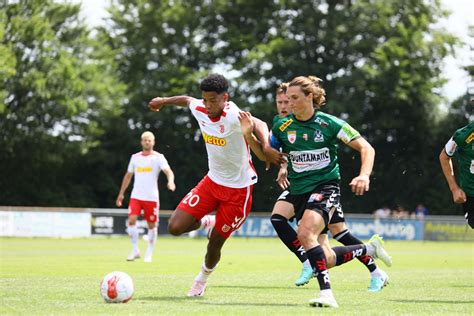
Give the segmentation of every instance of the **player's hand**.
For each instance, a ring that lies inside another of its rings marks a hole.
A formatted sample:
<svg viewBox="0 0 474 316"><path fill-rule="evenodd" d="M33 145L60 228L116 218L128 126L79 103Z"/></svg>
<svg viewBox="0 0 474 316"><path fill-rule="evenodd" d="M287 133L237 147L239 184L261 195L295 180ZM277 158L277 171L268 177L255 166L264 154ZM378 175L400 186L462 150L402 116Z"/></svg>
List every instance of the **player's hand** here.
<svg viewBox="0 0 474 316"><path fill-rule="evenodd" d="M289 182L287 176L288 176L288 172L286 166L285 167L281 166L279 170L278 175L276 180L279 186L284 190L285 190L288 188L290 183Z"/></svg>
<svg viewBox="0 0 474 316"><path fill-rule="evenodd" d="M153 111L155 112L159 112L163 107L165 105L164 102L164 98L160 97L155 97L157 98L153 98L148 104L149 108Z"/></svg>
<svg viewBox="0 0 474 316"><path fill-rule="evenodd" d="M271 165L269 164L273 164L279 166L287 161L285 157L289 154L283 153L275 149L270 146L267 146L263 148L262 149L265 155L267 163L266 168L267 171Z"/></svg>
<svg viewBox="0 0 474 316"><path fill-rule="evenodd" d="M254 125L251 114L250 112L239 112L239 119L241 127L242 132L245 137L250 137L254 129Z"/></svg>
<svg viewBox="0 0 474 316"><path fill-rule="evenodd" d="M176 186L174 182L169 182L167 183L167 187L170 191L174 192L176 188Z"/></svg>
<svg viewBox="0 0 474 316"><path fill-rule="evenodd" d="M359 196L364 194L365 192L369 190L369 188L370 180L368 175L363 174L356 177L348 184L351 186L352 192Z"/></svg>
<svg viewBox="0 0 474 316"><path fill-rule="evenodd" d="M466 202L467 200L466 194L465 193L462 189L458 187L452 191L453 199L454 203L458 204L462 204Z"/></svg>
<svg viewBox="0 0 474 316"><path fill-rule="evenodd" d="M124 198L124 196L123 195L119 195L116 200L116 203L115 203L117 207L121 207L122 206L122 202Z"/></svg>

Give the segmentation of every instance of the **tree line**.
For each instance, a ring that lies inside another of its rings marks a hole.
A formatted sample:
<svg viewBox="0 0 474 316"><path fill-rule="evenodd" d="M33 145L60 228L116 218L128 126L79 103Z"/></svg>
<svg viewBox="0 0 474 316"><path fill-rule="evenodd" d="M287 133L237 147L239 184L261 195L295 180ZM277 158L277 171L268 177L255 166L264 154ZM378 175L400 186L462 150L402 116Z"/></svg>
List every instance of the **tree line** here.
<svg viewBox="0 0 474 316"><path fill-rule="evenodd" d="M210 72L219 72L231 79L231 99L241 107L270 124L275 113L274 92L278 84L299 75L316 75L323 79L328 99L323 111L348 120L376 148L376 159L370 192L362 198L352 195L347 184L359 169L359 154L342 147L340 153L343 204L346 211L367 213L383 205L401 205L409 209L420 203L427 205L431 214L452 214L457 212L438 163L439 152L455 130L472 120L469 96L462 96L446 109L440 106L445 101L439 90L447 80L442 75L443 58L453 55L460 40L435 24L446 15L439 1L327 0L300 1L290 0L176 1L113 0L108 9L110 15L103 26L91 29L79 15L81 5L47 0L22 0L0 3L0 98L0 205L95 207L113 207L120 182L131 154L140 150L139 135L146 130L154 132L157 138L156 149L165 155L176 175L177 191L169 194L160 180L162 209L172 209L207 171L207 160L196 122L186 109L168 108L157 114L147 110L147 100L159 95L186 94L199 97L198 81ZM276 169L266 172L263 165L255 162L261 180L254 190L254 210L270 211L280 191L275 181ZM474 76L471 66L465 68Z"/></svg>

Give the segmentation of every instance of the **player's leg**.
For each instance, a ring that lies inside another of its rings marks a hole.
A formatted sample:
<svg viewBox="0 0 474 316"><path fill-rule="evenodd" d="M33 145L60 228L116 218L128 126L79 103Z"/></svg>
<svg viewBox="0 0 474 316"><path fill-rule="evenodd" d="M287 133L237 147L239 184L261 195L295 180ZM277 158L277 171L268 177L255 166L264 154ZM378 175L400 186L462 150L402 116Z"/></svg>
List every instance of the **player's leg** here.
<svg viewBox="0 0 474 316"><path fill-rule="evenodd" d="M463 212L464 210L466 220L469 226L473 229L474 229L474 197L470 196L467 196L467 200L466 201L463 205Z"/></svg>
<svg viewBox="0 0 474 316"><path fill-rule="evenodd" d="M354 245L362 244L363 242L352 234L348 229L342 216L340 216L338 212L335 212L328 227L334 239L347 246ZM382 288L388 284L389 278L386 272L381 269L376 265L375 260L371 257L367 255L356 258L363 264L364 264L369 271L371 275L371 279L368 290L371 292L379 292Z"/></svg>
<svg viewBox="0 0 474 316"><path fill-rule="evenodd" d="M329 272L327 266L327 259L324 250L318 242L318 237L326 226L329 219L328 218L324 218L322 212L307 209L304 212L298 228L298 238L302 243L317 279L320 287L320 297L310 300L310 305L316 307L338 307L331 289L330 283Z"/></svg>
<svg viewBox="0 0 474 316"><path fill-rule="evenodd" d="M217 265L220 260L221 254L221 250L227 238L222 236L220 233L213 229L210 234L207 249L204 262L201 267L201 271L199 273L196 277L191 288L188 293L188 296L193 297L203 296L207 285L207 282L209 277L215 269Z"/></svg>
<svg viewBox="0 0 474 316"><path fill-rule="evenodd" d="M297 233L289 223L289 219L295 216L294 206L290 200L286 200L289 194L289 191L284 191L280 196L273 209L271 217L271 222L278 236L291 252L293 252L303 265L301 273L297 280L295 281L295 285L300 286L307 284L313 275L312 267L307 257L304 249L297 237Z"/></svg>
<svg viewBox="0 0 474 316"><path fill-rule="evenodd" d="M139 235L138 228L136 224L137 218L140 215L141 209L140 201L135 199L131 198L129 204L128 225L127 232L130 238L132 245L132 250L130 254L127 258L127 261L132 261L140 257L140 254L138 245L138 241Z"/></svg>
<svg viewBox="0 0 474 316"><path fill-rule="evenodd" d="M146 220L148 225L147 242L148 245L144 259L145 262L152 262L152 257L157 236L157 226L159 215L159 206L158 202L154 201L143 201L142 203L144 211L144 217Z"/></svg>
<svg viewBox="0 0 474 316"><path fill-rule="evenodd" d="M174 212L173 212L168 224L168 229L171 234L177 236L200 228L206 225L210 226L214 223L213 216L205 216L209 213L212 212L217 208L218 202L214 196L213 188L216 184L206 176L199 182L197 186L192 189L181 201Z"/></svg>
<svg viewBox="0 0 474 316"><path fill-rule="evenodd" d="M198 275L195 279L193 284L187 296L203 296L206 288L208 278L216 268L221 256L221 250L228 237L244 223L249 214L252 202L252 186L240 189L224 187L211 182L209 184L212 189L213 196L219 203L217 210L215 222L215 226L210 235L204 262Z"/></svg>

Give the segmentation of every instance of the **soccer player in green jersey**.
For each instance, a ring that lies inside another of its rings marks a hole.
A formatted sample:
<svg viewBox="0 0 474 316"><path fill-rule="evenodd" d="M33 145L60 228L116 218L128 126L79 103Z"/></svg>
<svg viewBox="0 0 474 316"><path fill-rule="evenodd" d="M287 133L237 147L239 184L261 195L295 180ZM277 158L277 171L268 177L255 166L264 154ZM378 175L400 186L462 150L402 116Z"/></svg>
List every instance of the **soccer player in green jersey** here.
<svg viewBox="0 0 474 316"><path fill-rule="evenodd" d="M303 266L299 277L295 282L295 286L302 286L308 283L313 276L313 271L303 247L297 237L296 231L289 223L294 217L294 211L292 207L285 209L280 205L272 211L271 222L280 239L295 256L299 259ZM362 244L363 242L351 233L346 225L343 211L340 206L332 216L327 228L321 233L326 234L329 229L334 239L345 245L353 245ZM365 256L356 258L370 271L371 277L368 292L376 292L380 291L388 284L389 278L387 274L377 266L374 259L369 256ZM285 117L291 113L288 96L286 94L288 83L281 83L276 90L276 105L278 113L273 120L273 125L280 119ZM287 177L287 163L281 165L277 179L279 186L284 190L288 190L289 184Z"/></svg>
<svg viewBox="0 0 474 316"><path fill-rule="evenodd" d="M454 203L462 204L466 219L470 227L474 229L474 121L466 126L457 130L442 150L439 157L442 169L452 194ZM459 165L458 167L457 182L453 172L452 157L457 156Z"/></svg>
<svg viewBox="0 0 474 316"><path fill-rule="evenodd" d="M310 300L310 306L323 307L338 307L331 289L328 268L346 263L354 258L368 255L380 259L387 265L391 266L391 259L383 248L381 238L375 235L368 244L330 248L327 236L324 232L334 213L340 209L339 169L337 153L339 139L350 147L360 152L361 164L359 175L349 183L355 195L362 195L369 189L370 177L373 165L375 152L371 145L355 130L348 123L318 110L325 103L325 91L320 87L318 78L311 76L309 77L296 77L289 84L287 92L293 113L277 121L273 126L271 143L274 148L282 148L283 152L288 154L288 178L291 184L288 190L282 193L275 205L274 210L285 212L291 209L299 223L297 237L304 249L320 286L320 297Z"/></svg>

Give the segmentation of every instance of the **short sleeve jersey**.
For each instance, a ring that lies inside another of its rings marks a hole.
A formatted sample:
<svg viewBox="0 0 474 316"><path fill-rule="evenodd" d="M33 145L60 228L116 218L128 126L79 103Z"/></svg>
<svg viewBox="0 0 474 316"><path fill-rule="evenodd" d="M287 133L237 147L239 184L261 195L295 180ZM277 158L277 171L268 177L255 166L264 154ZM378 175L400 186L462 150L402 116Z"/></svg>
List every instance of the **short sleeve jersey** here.
<svg viewBox="0 0 474 316"><path fill-rule="evenodd" d="M302 194L307 193L313 190L319 185L331 181L340 179L337 151L340 140L344 143L348 143L360 137L360 134L346 122L333 116L317 110L315 115L307 121L298 121L293 114L291 114L277 121L272 128L272 146L276 147L280 146L284 152L289 154L288 165L288 178L290 182L290 194Z"/></svg>
<svg viewBox="0 0 474 316"><path fill-rule="evenodd" d="M189 106L193 115L199 124L203 139L205 143L208 156L208 162L209 170L208 175L211 180L220 185L232 188L244 188L257 182L257 174L253 166L251 158L250 149L245 140L241 130L239 118L238 117L240 110L233 102L228 102L223 111L220 117L214 119L209 117L201 99L194 99Z"/></svg>
<svg viewBox="0 0 474 316"><path fill-rule="evenodd" d="M146 155L142 152L132 155L128 167L128 172L134 173L134 183L131 198L146 201L159 201L158 182L158 178L159 174L162 170L170 168L166 158L161 154L155 151L150 154Z"/></svg>
<svg viewBox="0 0 474 316"><path fill-rule="evenodd" d="M471 122L466 126L457 130L445 146L445 151L447 155L451 157L456 156L459 166L457 174L457 178L460 186L468 196L474 196L474 122Z"/></svg>

